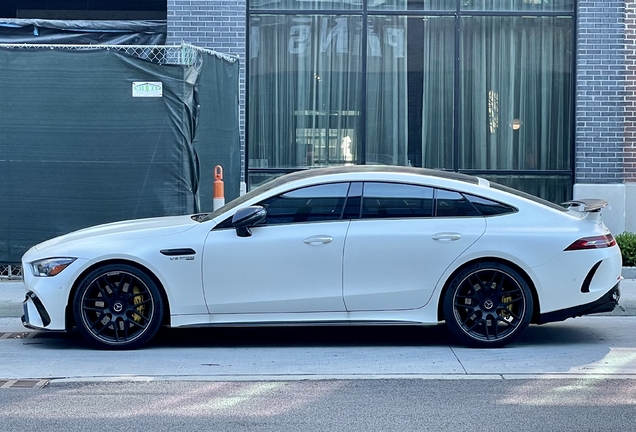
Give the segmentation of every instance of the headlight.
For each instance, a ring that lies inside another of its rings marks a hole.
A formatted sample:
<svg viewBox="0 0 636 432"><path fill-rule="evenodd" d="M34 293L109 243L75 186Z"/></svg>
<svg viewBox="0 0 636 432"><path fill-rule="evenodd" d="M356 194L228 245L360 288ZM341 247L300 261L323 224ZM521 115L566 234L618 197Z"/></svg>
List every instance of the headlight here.
<svg viewBox="0 0 636 432"><path fill-rule="evenodd" d="M45 277L55 276L64 270L64 269L77 259L75 258L49 258L47 259L41 260L31 263L32 271L34 276Z"/></svg>

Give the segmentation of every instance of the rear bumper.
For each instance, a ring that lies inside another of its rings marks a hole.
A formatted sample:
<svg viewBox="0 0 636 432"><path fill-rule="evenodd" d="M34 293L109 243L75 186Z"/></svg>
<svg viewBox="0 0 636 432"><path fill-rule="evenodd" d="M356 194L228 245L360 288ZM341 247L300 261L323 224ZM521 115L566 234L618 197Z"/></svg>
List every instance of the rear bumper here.
<svg viewBox="0 0 636 432"><path fill-rule="evenodd" d="M539 324L543 324L551 322L562 321L566 319L590 314L610 312L613 311L619 302L620 296L620 280L615 286L610 289L607 293L597 300L593 302L569 308L541 314L537 323Z"/></svg>

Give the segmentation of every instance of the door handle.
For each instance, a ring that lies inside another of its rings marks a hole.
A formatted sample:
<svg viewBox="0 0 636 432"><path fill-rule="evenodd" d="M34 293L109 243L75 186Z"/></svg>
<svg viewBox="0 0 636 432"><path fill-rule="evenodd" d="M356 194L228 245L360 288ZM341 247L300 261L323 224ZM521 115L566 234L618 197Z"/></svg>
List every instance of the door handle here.
<svg viewBox="0 0 636 432"><path fill-rule="evenodd" d="M318 235L316 236L312 236L304 239L304 243L307 244L317 244L315 243L327 244L333 241L333 239L331 236L323 235Z"/></svg>
<svg viewBox="0 0 636 432"><path fill-rule="evenodd" d="M444 242L459 240L461 238L461 234L457 233L446 232L442 233L438 233L433 235L431 239Z"/></svg>

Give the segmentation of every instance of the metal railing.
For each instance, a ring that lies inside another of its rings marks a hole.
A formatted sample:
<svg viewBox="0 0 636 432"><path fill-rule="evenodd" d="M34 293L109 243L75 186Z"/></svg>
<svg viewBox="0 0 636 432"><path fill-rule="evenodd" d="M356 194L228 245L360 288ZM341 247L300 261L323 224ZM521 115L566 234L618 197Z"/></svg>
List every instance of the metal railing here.
<svg viewBox="0 0 636 432"><path fill-rule="evenodd" d="M22 272L22 268L20 264L4 264L0 263L0 280L20 280L23 276Z"/></svg>

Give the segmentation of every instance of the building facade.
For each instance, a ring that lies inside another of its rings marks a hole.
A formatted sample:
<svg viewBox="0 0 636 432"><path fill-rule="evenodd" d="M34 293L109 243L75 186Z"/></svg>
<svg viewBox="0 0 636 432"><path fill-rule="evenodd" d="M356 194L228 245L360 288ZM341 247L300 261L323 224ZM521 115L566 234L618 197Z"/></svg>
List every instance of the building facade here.
<svg viewBox="0 0 636 432"><path fill-rule="evenodd" d="M573 198L600 197L611 202L603 216L613 232L636 231L636 78L636 21L635 2L597 0L197 0L168 0L168 43L187 42L236 55L241 59L241 95L246 179L251 187L285 172L324 165L383 163L445 169L479 175L558 202Z"/></svg>

